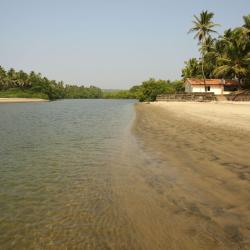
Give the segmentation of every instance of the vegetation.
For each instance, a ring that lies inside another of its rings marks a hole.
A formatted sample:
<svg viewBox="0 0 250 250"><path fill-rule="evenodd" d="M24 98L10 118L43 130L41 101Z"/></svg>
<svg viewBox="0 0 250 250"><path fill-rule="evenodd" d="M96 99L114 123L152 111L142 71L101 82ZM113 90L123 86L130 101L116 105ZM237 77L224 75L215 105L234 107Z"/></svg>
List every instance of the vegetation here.
<svg viewBox="0 0 250 250"><path fill-rule="evenodd" d="M157 96L157 95L170 93L183 92L184 90L184 86L183 81L177 81L171 82L168 80L156 80L152 78L148 80L141 83L143 84L133 86L133 87L128 90L113 91L103 92L103 98L108 99L137 99L142 102L145 101L155 101Z"/></svg>
<svg viewBox="0 0 250 250"><path fill-rule="evenodd" d="M239 81L243 88L249 88L250 84L250 15L244 16L243 19L244 22L242 26L226 30L223 35L220 35L216 38L211 36L217 32L213 28L218 25L213 23L212 19L214 14L203 10L199 17L195 16L194 25L189 32L196 32L195 36L198 40L199 49L201 53L201 59L192 58L185 63L185 67L182 71L182 75L184 79L194 77L207 79L216 78L235 79Z"/></svg>
<svg viewBox="0 0 250 250"><path fill-rule="evenodd" d="M73 99L96 99L101 98L103 97L103 93L101 89L94 86L86 87L82 86L70 85L66 85L64 88L64 98Z"/></svg>
<svg viewBox="0 0 250 250"><path fill-rule="evenodd" d="M204 60L207 49L208 44L209 45L208 41L211 41L210 37L211 33L216 33L216 31L212 29L218 24L214 24L212 20L214 13L206 11L203 11L200 15L200 17L194 16L195 20L193 21L194 25L193 28L190 29L189 33L194 32L196 33L194 38L198 38L198 42L200 46L201 57L201 70L204 81L204 83L206 83L206 79L204 71Z"/></svg>
<svg viewBox="0 0 250 250"><path fill-rule="evenodd" d="M2 67L0 65L0 97L19 97L40 98L53 100L57 99L68 98L101 98L103 94L101 89L93 86L88 87L72 85L66 85L62 82L57 82L54 80L50 80L39 73L36 73L33 71L28 74L23 71L16 71L12 68L7 71Z"/></svg>
<svg viewBox="0 0 250 250"><path fill-rule="evenodd" d="M157 96L157 95L169 93L173 93L181 91L183 87L183 82L180 81L172 82L164 80L160 80L150 79L148 81L144 81L141 86L134 87L129 91L134 91L139 101L155 101Z"/></svg>
<svg viewBox="0 0 250 250"><path fill-rule="evenodd" d="M87 87L74 85L66 85L62 82L57 82L54 80L50 80L38 73L32 72L28 74L23 71L15 71L13 68L7 71L2 67L0 65L0 97L12 97L35 98L49 99L51 100L67 98L70 99L93 99L97 98L116 99L138 99L141 101L155 101L157 94L170 93L183 90L183 83L180 81L173 82L162 80L149 79L148 81L144 81L141 85L135 86L128 90L110 91L104 91L94 86Z"/></svg>
<svg viewBox="0 0 250 250"><path fill-rule="evenodd" d="M156 80L152 78L148 80L141 83L143 84L139 85L136 85L131 88L123 93L126 97L130 98L137 99L142 102L143 101L155 101L157 96L157 95L171 93L180 92L184 89L182 81L177 81L171 82L168 80Z"/></svg>
<svg viewBox="0 0 250 250"><path fill-rule="evenodd" d="M1 91L0 92L0 98L35 98L44 99L48 99L48 96L46 94L35 92L31 90L24 90L16 88L15 88L7 90Z"/></svg>
<svg viewBox="0 0 250 250"><path fill-rule="evenodd" d="M107 91L103 92L103 98L108 99L136 99L137 97L134 93L129 90L117 90L115 91Z"/></svg>

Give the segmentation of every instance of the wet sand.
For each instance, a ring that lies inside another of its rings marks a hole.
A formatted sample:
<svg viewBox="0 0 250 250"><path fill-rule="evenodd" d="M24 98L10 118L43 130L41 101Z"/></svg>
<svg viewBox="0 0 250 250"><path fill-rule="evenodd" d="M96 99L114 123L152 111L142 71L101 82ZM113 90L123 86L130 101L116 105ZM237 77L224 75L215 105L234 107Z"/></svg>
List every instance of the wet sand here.
<svg viewBox="0 0 250 250"><path fill-rule="evenodd" d="M128 161L128 167L119 178L121 204L128 217L136 235L134 235L142 249L250 249L250 136L249 132L250 124L250 105L205 103L156 103L152 104L139 104L135 105L136 117L133 130L138 146L141 150L140 154L144 154L144 165L132 166Z"/></svg>
<svg viewBox="0 0 250 250"><path fill-rule="evenodd" d="M48 100L36 98L0 98L0 103L20 103L35 102L47 102Z"/></svg>

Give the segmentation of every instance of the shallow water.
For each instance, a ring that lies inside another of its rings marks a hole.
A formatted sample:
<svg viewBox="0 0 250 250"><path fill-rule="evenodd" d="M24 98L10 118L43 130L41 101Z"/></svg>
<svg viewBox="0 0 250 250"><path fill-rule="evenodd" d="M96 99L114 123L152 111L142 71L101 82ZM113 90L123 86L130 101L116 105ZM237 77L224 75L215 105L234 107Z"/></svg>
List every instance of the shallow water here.
<svg viewBox="0 0 250 250"><path fill-rule="evenodd" d="M67 100L47 103L19 104L6 104L0 105L0 226L0 246L5 249L22 248L59 248L106 249L115 248L126 249L130 246L136 246L133 234L125 213L123 213L115 193L114 176L116 165L120 164L119 156L122 152L122 144L130 135L130 127L134 116L133 105L134 101L98 100Z"/></svg>

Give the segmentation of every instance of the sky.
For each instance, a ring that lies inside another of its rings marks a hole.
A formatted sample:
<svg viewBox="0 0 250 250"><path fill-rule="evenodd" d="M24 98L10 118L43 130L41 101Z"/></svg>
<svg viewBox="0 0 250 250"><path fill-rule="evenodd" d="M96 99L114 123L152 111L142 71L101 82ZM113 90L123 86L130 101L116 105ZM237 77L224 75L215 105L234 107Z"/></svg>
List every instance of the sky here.
<svg viewBox="0 0 250 250"><path fill-rule="evenodd" d="M18 70L39 72L50 79L62 80L66 83L89 86L94 85L106 89L126 89L152 77L158 79L168 79L172 80L181 78L181 71L185 61L192 57L199 57L196 41L187 33L192 25L193 15L197 15L203 10L208 10L215 13L214 22L222 25L217 29L220 34L227 28L243 25L242 16L250 14L250 0L103 0L0 0L0 65L7 69L12 67Z"/></svg>

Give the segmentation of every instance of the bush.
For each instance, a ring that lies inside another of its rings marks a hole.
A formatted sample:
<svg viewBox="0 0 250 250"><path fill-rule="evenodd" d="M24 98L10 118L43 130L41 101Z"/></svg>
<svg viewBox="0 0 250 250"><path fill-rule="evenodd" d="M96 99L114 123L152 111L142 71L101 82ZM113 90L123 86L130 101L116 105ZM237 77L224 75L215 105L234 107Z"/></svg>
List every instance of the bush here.
<svg viewBox="0 0 250 250"><path fill-rule="evenodd" d="M174 93L175 91L174 85L169 82L171 81L160 80L156 80L152 78L147 81L143 82L139 90L137 90L138 97L139 101L155 101L157 96L161 94L168 93Z"/></svg>

